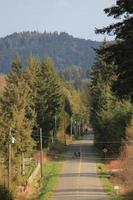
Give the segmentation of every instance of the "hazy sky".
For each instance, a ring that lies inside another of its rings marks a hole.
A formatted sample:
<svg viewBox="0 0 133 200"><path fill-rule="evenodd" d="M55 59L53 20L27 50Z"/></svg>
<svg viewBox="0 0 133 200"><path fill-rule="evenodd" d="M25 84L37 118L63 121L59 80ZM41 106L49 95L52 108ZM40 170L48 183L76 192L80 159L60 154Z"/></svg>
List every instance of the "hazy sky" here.
<svg viewBox="0 0 133 200"><path fill-rule="evenodd" d="M45 31L52 32L56 31L61 32L67 32L72 35L77 37L95 40L102 40L104 36L97 35L94 33L95 27L101 27L109 24L113 22L112 19L106 16L103 11L104 7L109 7L114 4L115 4L116 0L0 0L0 37L8 35L14 32L27 31L37 30L41 32Z"/></svg>

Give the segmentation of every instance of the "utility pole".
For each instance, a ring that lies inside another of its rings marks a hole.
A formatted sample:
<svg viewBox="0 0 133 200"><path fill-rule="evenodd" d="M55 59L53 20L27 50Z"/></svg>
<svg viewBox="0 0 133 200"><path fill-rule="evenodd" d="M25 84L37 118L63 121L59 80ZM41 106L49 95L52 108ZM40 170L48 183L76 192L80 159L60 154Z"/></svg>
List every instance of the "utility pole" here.
<svg viewBox="0 0 133 200"><path fill-rule="evenodd" d="M55 129L54 133L56 134L57 123L57 119L55 114Z"/></svg>
<svg viewBox="0 0 133 200"><path fill-rule="evenodd" d="M11 154L12 154L11 144L12 140L11 142L12 138L11 132L12 130L10 127L9 134L9 138L8 151L9 151L8 154L8 187L10 192L11 190L11 156L12 158Z"/></svg>
<svg viewBox="0 0 133 200"><path fill-rule="evenodd" d="M51 141L53 145L54 142L54 131L52 129L51 134Z"/></svg>
<svg viewBox="0 0 133 200"><path fill-rule="evenodd" d="M78 127L78 136L80 137L81 136L80 131L81 131L80 127L81 125L79 120Z"/></svg>
<svg viewBox="0 0 133 200"><path fill-rule="evenodd" d="M76 123L77 123L75 119L74 124L74 128L75 132L74 130L75 134L74 132L76 138L77 136L77 127Z"/></svg>
<svg viewBox="0 0 133 200"><path fill-rule="evenodd" d="M43 176L43 161L42 163L43 158L42 145L42 128L40 128L40 167L41 179Z"/></svg>
<svg viewBox="0 0 133 200"><path fill-rule="evenodd" d="M64 116L64 139L65 145L67 145L66 136L66 130L65 132L66 126L65 128L66 124L66 121Z"/></svg>
<svg viewBox="0 0 133 200"><path fill-rule="evenodd" d="M78 134L78 120L76 120L76 137L80 136Z"/></svg>
<svg viewBox="0 0 133 200"><path fill-rule="evenodd" d="M25 170L24 157L24 153L22 151L21 156L21 175L24 176L25 174Z"/></svg>
<svg viewBox="0 0 133 200"><path fill-rule="evenodd" d="M73 126L73 121L72 116L70 120L71 120L70 128L71 140L74 138L72 138Z"/></svg>

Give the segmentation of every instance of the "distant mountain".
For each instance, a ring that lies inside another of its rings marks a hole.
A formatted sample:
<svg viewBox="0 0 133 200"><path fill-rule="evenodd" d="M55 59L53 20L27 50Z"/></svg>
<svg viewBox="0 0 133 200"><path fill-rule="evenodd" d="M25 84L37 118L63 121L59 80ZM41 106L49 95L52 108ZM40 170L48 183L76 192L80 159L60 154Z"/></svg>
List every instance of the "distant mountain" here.
<svg viewBox="0 0 133 200"><path fill-rule="evenodd" d="M55 64L58 69L61 69L65 67L74 65L76 66L80 66L84 68L90 67L93 64L95 55L93 48L98 48L100 44L100 42L76 38L68 34L63 32L61 33L53 32L55 33L51 33L43 32L45 33L33 32L23 32L21 33L15 33L4 38L0 38L0 73L5 73L9 72L11 66L11 62L14 56L18 53L21 57L23 64L25 64L28 56L32 54L40 58L42 58L48 56L52 58Z"/></svg>

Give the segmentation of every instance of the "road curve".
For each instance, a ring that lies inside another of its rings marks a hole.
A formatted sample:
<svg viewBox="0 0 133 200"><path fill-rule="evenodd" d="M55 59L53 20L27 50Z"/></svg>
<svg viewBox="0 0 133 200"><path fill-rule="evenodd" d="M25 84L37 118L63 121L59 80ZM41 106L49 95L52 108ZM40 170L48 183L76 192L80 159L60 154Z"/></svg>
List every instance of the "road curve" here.
<svg viewBox="0 0 133 200"><path fill-rule="evenodd" d="M105 193L102 187L101 181L97 175L96 168L96 158L95 154L93 150L93 137L94 136L90 135L89 136L85 136L82 140L75 141L73 145L71 145L69 150L66 156L66 161L65 159L63 169L62 171L59 178L59 183L57 187L54 191L54 194L51 200L109 200L109 198ZM81 154L80 158L74 158L73 153L77 151Z"/></svg>

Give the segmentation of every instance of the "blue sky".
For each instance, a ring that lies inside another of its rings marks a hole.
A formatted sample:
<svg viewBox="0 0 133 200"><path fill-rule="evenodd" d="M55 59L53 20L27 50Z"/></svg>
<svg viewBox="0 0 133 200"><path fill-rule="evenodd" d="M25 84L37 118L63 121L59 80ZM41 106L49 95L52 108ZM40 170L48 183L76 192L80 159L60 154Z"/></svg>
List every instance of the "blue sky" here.
<svg viewBox="0 0 133 200"><path fill-rule="evenodd" d="M14 32L28 31L32 31L34 30L42 32L46 31L48 32L52 32L56 31L61 32L66 32L76 37L89 39L96 40L102 40L104 36L94 34L95 27L102 27L114 22L113 21L112 18L107 17L102 10L106 7L109 7L114 4L115 4L116 0L0 0L0 38L10 34Z"/></svg>

